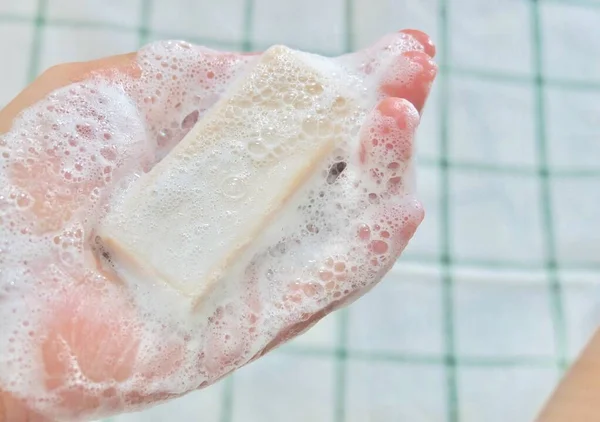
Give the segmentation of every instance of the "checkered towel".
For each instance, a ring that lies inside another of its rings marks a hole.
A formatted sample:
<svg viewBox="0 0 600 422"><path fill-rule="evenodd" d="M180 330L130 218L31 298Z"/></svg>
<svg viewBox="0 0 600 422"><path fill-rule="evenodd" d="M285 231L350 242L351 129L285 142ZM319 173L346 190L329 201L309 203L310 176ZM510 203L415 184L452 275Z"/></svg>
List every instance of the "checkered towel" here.
<svg viewBox="0 0 600 422"><path fill-rule="evenodd" d="M117 417L112 421L288 422L530 422L596 327L600 318L600 141L600 0L43 0L0 0L0 42L2 57L0 104L6 104L26 83L50 65L131 51L153 39L177 38L227 50L258 50L277 42L324 54L337 54L365 46L387 32L411 26L428 32L438 44L440 73L424 116L418 139L419 190L427 211L426 219L411 245L383 283L348 309L328 317L308 333L212 387L145 412Z"/></svg>

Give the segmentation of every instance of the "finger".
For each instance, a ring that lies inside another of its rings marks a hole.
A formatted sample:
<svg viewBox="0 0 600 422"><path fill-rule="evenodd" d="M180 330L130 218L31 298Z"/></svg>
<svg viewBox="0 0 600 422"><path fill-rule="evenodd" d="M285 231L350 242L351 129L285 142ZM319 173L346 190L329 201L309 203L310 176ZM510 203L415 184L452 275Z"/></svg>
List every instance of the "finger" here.
<svg viewBox="0 0 600 422"><path fill-rule="evenodd" d="M33 82L7 105L4 109L0 110L0 134L9 130L15 117L22 111L46 97L53 91L59 88L87 79L93 72L104 71L113 71L126 73L135 76L140 73L135 61L136 53L129 53L127 54L114 56L93 61L63 64L58 65L50 68L44 72Z"/></svg>
<svg viewBox="0 0 600 422"><path fill-rule="evenodd" d="M380 255L389 262L395 260L413 235L424 216L422 206L411 194L410 165L414 150L414 138L421 118L414 106L404 99L390 97L382 100L367 118L361 129L361 138L359 156L364 169L380 189L369 193L369 200L382 206L380 212L376 217L374 224L367 223L359 229L359 236L368 243L370 251L376 255ZM370 262L382 264L381 259L372 258ZM391 259L386 258L388 253Z"/></svg>
<svg viewBox="0 0 600 422"><path fill-rule="evenodd" d="M377 72L380 68L387 60L396 58L407 52L422 52L432 58L435 53L435 47L429 37L419 31L408 29L389 34L379 39L373 44L363 50L339 56L342 63L346 63L351 66L357 63L359 64L359 70L368 75Z"/></svg>
<svg viewBox="0 0 600 422"><path fill-rule="evenodd" d="M341 62L351 67L358 65L360 71L377 79L377 83L383 98L390 96L404 98L410 101L420 112L424 105L434 79L437 73L437 66L432 59L435 54L435 46L429 37L420 31L407 29L385 36L369 47L361 51L344 55L340 57Z"/></svg>
<svg viewBox="0 0 600 422"><path fill-rule="evenodd" d="M369 221L365 221L356 227L355 238L348 241L348 250L336 252L326 256L313 280L291 283L287 293L281 299L281 303L275 305L292 313L306 301L323 303L323 308L312 314L302 314L298 320L282 328L273 339L255 358L264 354L281 344L307 330L329 313L352 302L374 286L390 268L404 249L423 219L425 213L420 203L411 196L404 193L403 182L407 164L412 157L414 135L419 122L419 116L414 106L406 100L397 98L388 98L381 101L367 118L361 129L360 160L364 170L381 188L370 194L370 198L377 203L378 208ZM357 256L358 260L349 260L348 256Z"/></svg>
<svg viewBox="0 0 600 422"><path fill-rule="evenodd" d="M314 314L305 314L300 320L283 327L267 345L250 360L256 360L275 348L307 331L326 316L342 307L347 306L370 290L392 266L413 236L425 216L420 202L413 200L412 206L391 207L380 212L379 217L374 223L361 225L357 233L364 243L362 266L372 275L368 281L353 273L354 269L350 267L343 256L338 255L327 258L323 263L315 281L297 282L287 295L282 298L280 306L290 309L297 307L306 299L314 302L316 294L321 295L321 300L329 303ZM325 286L316 291L315 286Z"/></svg>
<svg viewBox="0 0 600 422"><path fill-rule="evenodd" d="M437 73L437 66L429 55L423 52L417 51L409 51L401 54L393 64L388 68L383 76L380 89L383 94L389 96L403 98L411 102L417 109L420 112L424 106L432 85Z"/></svg>
<svg viewBox="0 0 600 422"><path fill-rule="evenodd" d="M420 43L423 47L425 53L431 57L435 57L436 52L436 48L433 42L429 36L423 32L415 29L405 29L400 31L401 32L408 35L412 37Z"/></svg>
<svg viewBox="0 0 600 422"><path fill-rule="evenodd" d="M374 181L381 188L379 192L371 192L369 200L374 201L379 201L382 194L399 194L404 188L405 177L413 151L413 145L414 135L419 123L419 116L414 106L405 99L394 98L383 99L367 118L361 130L361 139L359 155L361 163Z"/></svg>

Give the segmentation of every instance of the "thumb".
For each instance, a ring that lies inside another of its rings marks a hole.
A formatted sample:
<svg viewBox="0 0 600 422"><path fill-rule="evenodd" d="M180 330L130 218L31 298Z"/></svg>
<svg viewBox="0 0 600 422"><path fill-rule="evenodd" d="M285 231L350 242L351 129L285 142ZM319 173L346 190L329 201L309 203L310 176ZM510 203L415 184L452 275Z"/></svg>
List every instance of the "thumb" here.
<svg viewBox="0 0 600 422"><path fill-rule="evenodd" d="M14 118L23 110L31 106L49 95L52 91L70 84L84 80L89 77L92 72L115 71L136 75L140 72L135 60L136 53L129 53L127 54L119 55L88 62L68 63L57 65L50 68L45 71L30 85L26 88L6 106L0 112L0 134L7 132L11 128Z"/></svg>

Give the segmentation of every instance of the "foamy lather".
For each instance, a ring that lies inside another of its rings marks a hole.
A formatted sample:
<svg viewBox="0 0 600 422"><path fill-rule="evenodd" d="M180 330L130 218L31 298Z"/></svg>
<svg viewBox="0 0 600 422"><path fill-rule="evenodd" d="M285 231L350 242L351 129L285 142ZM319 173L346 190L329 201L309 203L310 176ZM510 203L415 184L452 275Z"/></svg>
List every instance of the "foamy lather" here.
<svg viewBox="0 0 600 422"><path fill-rule="evenodd" d="M50 417L72 418L76 413L59 405L62 392L75 388L98 400L96 417L116 407L134 409L137 402L130 393L177 395L211 383L259 355L283 329L374 285L392 263L389 257L397 252L388 237L418 211L408 183L402 184L403 194L389 195L386 183L377 183L359 163L359 133L366 116L380 98L378 84L402 51L423 49L412 37L395 35L376 55L356 54L333 59L277 48L269 50L270 62L254 56L229 56L175 41L150 44L138 54L141 78L118 74L109 79L98 76L59 90L23 113L9 133L0 138L2 170L0 174L0 320L0 388L26 398L31 407ZM72 358L68 381L49 387L38 348L61 295L83 284L95 286L103 299L101 309L91 309L99 320L122 314L117 323L128 327L140 343L134 366L144 375L100 382L89 377ZM165 156L208 110L207 118L194 129L209 147L185 149L182 144ZM210 109L231 84L239 89L237 97L227 97L229 102ZM408 64L396 71L396 78L414 78L417 71ZM392 175L406 177L406 163L399 163ZM122 313L123 303L135 306L135 313ZM168 368L160 367L166 357L178 361ZM139 256L151 259L131 265ZM271 198L266 206L259 198ZM157 379L147 373L161 373Z"/></svg>

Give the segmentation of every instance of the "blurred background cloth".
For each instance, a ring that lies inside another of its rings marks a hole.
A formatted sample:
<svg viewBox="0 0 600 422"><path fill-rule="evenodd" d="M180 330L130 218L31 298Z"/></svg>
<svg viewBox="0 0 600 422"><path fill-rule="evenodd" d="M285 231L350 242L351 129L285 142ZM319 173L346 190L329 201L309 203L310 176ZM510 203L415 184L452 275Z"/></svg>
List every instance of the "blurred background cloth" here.
<svg viewBox="0 0 600 422"><path fill-rule="evenodd" d="M308 333L216 385L145 412L115 417L111 421L290 422L530 422L555 386L562 372L576 357L600 321L600 5L600 0L61 0L0 0L0 42L2 57L0 104L5 104L43 69L60 62L84 60L131 51L152 40L177 38L226 50L260 50L276 42L324 54L337 54L365 46L388 32L408 27L426 30L437 43L440 73L427 106L418 137L418 185L427 213L424 224L396 267L379 286L348 309L327 318Z"/></svg>

